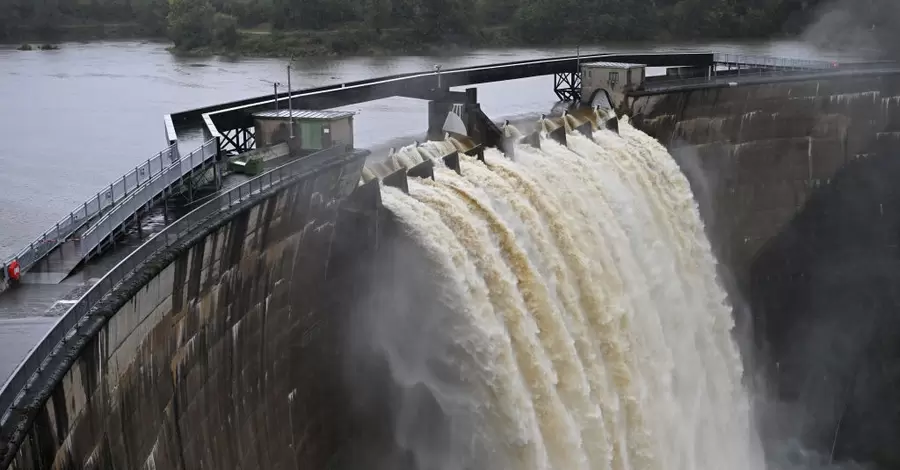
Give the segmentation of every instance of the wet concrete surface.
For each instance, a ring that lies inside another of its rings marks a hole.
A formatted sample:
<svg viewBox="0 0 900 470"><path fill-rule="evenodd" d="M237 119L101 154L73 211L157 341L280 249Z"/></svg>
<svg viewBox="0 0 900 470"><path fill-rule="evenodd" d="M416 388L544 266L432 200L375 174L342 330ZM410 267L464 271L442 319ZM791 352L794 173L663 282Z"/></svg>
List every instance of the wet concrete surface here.
<svg viewBox="0 0 900 470"><path fill-rule="evenodd" d="M59 307L58 303L60 299L69 298L73 290L77 290L79 285L65 284L24 284L0 295L0 342L3 346L0 356L0 383L4 383L8 377L57 320Z"/></svg>
<svg viewBox="0 0 900 470"><path fill-rule="evenodd" d="M21 362L66 311L98 280L148 238L166 226L161 208L151 212L144 220L140 234L135 230L128 233L100 257L93 259L66 278L62 275L50 280L39 270L24 274L21 284L0 294L0 386L4 383ZM184 209L173 210L169 222L183 215Z"/></svg>

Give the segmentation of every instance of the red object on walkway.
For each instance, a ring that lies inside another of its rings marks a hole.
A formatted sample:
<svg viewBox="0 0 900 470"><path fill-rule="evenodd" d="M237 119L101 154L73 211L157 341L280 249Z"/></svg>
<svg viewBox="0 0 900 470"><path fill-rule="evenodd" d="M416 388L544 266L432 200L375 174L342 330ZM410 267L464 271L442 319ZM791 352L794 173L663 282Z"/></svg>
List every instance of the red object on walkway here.
<svg viewBox="0 0 900 470"><path fill-rule="evenodd" d="M15 281L19 281L21 274L20 270L20 266L17 260L13 260L8 267L8 274L10 278Z"/></svg>

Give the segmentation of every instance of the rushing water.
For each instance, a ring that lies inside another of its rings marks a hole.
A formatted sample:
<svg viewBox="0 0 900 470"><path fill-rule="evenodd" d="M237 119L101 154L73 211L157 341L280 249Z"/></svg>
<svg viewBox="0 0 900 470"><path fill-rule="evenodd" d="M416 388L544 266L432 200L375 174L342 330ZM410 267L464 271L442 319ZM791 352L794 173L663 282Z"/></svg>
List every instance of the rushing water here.
<svg viewBox="0 0 900 470"><path fill-rule="evenodd" d="M424 348L404 357L394 337L380 341L395 370L404 370L403 382L427 386L454 426L435 443L405 438L422 468L449 469L475 468L544 469L753 470L764 468L752 422L748 395L741 384L742 364L730 331L734 325L724 291L716 281L716 266L688 182L664 147L623 120L620 135L606 130L594 131L592 138L569 133L566 147L544 136L539 150L517 143L512 161L495 150L487 150L484 164L463 155L460 175L439 165L434 180L410 179L409 196L390 187L383 190L385 206L396 215L405 232L422 248L445 292L438 297L453 317L447 331L452 348ZM399 150L389 161L391 167L407 167L454 151L452 142L428 143ZM452 369L468 390L461 395L439 378L441 369Z"/></svg>

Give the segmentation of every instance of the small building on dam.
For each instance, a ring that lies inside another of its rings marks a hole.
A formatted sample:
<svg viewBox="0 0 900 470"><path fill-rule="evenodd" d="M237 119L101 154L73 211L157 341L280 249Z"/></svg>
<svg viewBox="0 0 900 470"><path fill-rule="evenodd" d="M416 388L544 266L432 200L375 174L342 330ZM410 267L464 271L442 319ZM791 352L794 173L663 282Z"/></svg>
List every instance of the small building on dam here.
<svg viewBox="0 0 900 470"><path fill-rule="evenodd" d="M417 75L345 84L339 96L325 99L327 89L294 94L296 109L260 100L214 107L167 122L201 122L219 147L200 168L209 175L209 160L226 160L281 145L277 162L251 181L219 193L141 247L117 268L120 279L99 281L96 293L78 301L78 314L27 376L12 379L16 393L0 393L0 469L119 469L378 468L380 458L418 468L410 456L384 455L384 449L396 450L394 431L403 395L388 364L359 345L362 326L397 300L383 298L402 284L408 310L434 308L442 290L423 270L429 254L415 248L395 215L384 208L384 186L403 187L407 178L435 177L434 166L442 162L459 172L459 151L383 180L361 184L367 153L353 148L354 114L325 110L368 99L402 95L429 100L429 133L439 133L450 109L470 133L457 139L473 145L465 151L493 170L484 148L503 146L504 133L480 108L475 91L459 92L450 88L499 80L505 65ZM804 447L839 462L860 462L887 469L900 460L897 390L900 377L892 372L899 361L900 254L900 193L894 185L900 173L900 68L881 66L843 72L757 70L759 64L728 71L708 57L679 57L682 77L648 76L649 68L669 65L661 53L610 60L608 55L573 58L557 69L554 61L519 63L516 74L555 75L557 96L589 106L605 103L668 150L690 182L734 315L747 383L753 394L778 405L778 412L759 411L763 439L797 438ZM422 410L438 413L440 406L423 398Z"/></svg>

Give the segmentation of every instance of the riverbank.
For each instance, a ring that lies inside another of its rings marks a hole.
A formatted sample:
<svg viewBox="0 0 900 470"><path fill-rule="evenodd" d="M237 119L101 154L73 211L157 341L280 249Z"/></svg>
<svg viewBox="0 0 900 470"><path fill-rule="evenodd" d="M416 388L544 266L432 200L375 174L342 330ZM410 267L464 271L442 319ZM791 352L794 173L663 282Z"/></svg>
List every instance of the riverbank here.
<svg viewBox="0 0 900 470"><path fill-rule="evenodd" d="M258 57L314 57L365 56L445 54L485 47L497 48L504 47L518 47L527 45L504 27L482 28L476 34L444 37L439 41L428 42L420 40L410 28L390 28L377 32L369 28L348 28L326 31L292 31L240 30L237 42L232 47L214 46L185 49L173 47L171 51L177 55L190 56L208 56L212 55ZM550 47L554 44L543 44Z"/></svg>
<svg viewBox="0 0 900 470"><path fill-rule="evenodd" d="M87 42L109 40L167 40L141 24L133 22L109 23L89 22L88 23L70 24L57 26L51 31L41 31L36 28L20 25L7 33L6 37L0 40L0 44L9 44L13 45L26 44L36 45L41 44L55 44L65 42Z"/></svg>
<svg viewBox="0 0 900 470"><path fill-rule="evenodd" d="M213 56L270 58L291 57L317 57L366 56L451 54L484 47L498 48L535 46L519 39L506 27L481 28L476 34L444 38L440 41L428 42L416 39L416 34L412 29L404 28L383 29L380 33L368 28L350 28L322 31L297 31L239 30L236 43L228 47L218 45L190 48L180 48L173 45L168 49L175 55L185 57L206 57ZM68 42L86 42L106 40L145 40L171 42L167 39L144 34L138 24L116 24L112 25L84 25L62 28L51 35L28 34L4 42L9 45L22 45L21 50L39 50L41 45ZM556 44L540 44L537 46L548 46L563 45L563 41Z"/></svg>

